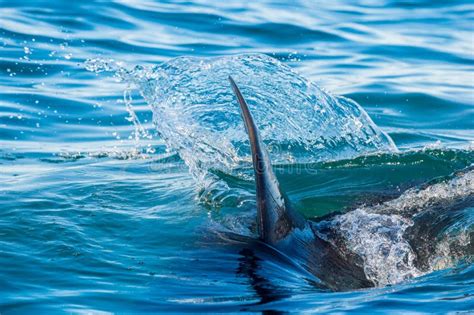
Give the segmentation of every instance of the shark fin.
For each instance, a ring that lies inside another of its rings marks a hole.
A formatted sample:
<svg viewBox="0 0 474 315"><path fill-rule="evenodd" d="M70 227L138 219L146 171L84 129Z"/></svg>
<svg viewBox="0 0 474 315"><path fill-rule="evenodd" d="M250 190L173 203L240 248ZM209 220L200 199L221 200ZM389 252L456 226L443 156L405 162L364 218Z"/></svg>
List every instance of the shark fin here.
<svg viewBox="0 0 474 315"><path fill-rule="evenodd" d="M271 245L277 245L279 241L285 239L292 230L296 228L302 228L304 224L304 220L300 214L293 210L284 195L279 188L279 184L272 168L268 153L260 137L258 129L256 126L247 104L234 80L229 75L229 80L240 105L241 113L250 142L256 185L257 211L257 222L259 235L262 241Z"/></svg>

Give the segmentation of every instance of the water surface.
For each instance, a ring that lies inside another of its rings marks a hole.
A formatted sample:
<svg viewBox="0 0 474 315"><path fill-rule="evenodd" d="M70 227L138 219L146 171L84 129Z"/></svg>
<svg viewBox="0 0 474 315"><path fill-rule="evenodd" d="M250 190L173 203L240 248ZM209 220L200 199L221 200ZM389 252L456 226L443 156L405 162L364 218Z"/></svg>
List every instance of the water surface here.
<svg viewBox="0 0 474 315"><path fill-rule="evenodd" d="M254 235L254 191L245 134L225 75L232 73L242 86L277 165L276 170L282 186L297 209L310 219L399 197L412 196L404 191L431 181L433 198L447 191L469 198L473 195L472 180L474 125L473 5L468 1L297 1L293 2L261 1L257 3L196 1L0 1L0 309L0 313L175 312L260 312L265 310L311 312L453 312L474 310L474 267L471 262L473 228L473 206L466 205L446 231L440 231L435 253L424 270L409 264L396 264L400 256L389 256L393 264L381 269L370 260L365 263L379 287L347 292L329 292L312 287L296 270L269 260L260 260L239 247L215 237L215 232L224 229L248 235ZM340 225L355 229L364 224L364 213L355 218L341 217ZM364 248L377 249L388 239L376 238ZM457 185L460 175L449 175L464 169L465 183ZM445 248L459 243L462 249L456 253ZM393 224L394 232L404 226ZM370 236L353 240L371 240Z"/></svg>

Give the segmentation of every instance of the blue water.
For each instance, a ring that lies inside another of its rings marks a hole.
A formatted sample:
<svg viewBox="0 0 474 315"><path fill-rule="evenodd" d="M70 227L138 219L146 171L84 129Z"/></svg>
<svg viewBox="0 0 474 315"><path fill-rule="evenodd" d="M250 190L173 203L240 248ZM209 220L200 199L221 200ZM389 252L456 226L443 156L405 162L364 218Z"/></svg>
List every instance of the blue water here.
<svg viewBox="0 0 474 315"><path fill-rule="evenodd" d="M474 5L469 1L256 1L17 1L0 1L0 313L48 313L235 312L292 311L297 312L446 313L474 311L474 201L474 149ZM310 219L359 208L335 219L349 250L363 257L363 268L376 287L340 292L313 287L296 269L265 256L255 257L219 236L220 230L254 236L255 212L254 188L246 138L226 76L231 73L241 86L270 151L281 185L297 209ZM466 200L452 218L449 213L438 213L447 223L431 238L408 243L396 233L405 231L408 223L392 213L389 221L374 219L367 208L374 204L396 211L432 202L447 202L455 197ZM423 265L412 262L415 251Z"/></svg>

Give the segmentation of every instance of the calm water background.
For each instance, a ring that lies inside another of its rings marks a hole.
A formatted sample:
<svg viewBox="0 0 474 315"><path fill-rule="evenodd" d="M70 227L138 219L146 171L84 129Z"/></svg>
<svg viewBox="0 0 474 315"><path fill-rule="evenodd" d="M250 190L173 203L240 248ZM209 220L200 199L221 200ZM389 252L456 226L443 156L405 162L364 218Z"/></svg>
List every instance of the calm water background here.
<svg viewBox="0 0 474 315"><path fill-rule="evenodd" d="M242 271L243 256L231 247L206 237L216 224L241 215L237 208L216 206L199 198L198 185L179 156L170 152L151 126L152 113L138 92L133 95L134 110L151 136L135 140L135 128L128 118L123 92L127 85L111 76L87 71L84 62L92 58L114 59L132 67L154 65L179 56L213 57L249 53L263 53L278 59L326 90L355 99L369 114L375 123L390 135L402 153L314 166L321 175L301 177L280 169L282 185L298 208L309 218L348 207L367 197L396 194L407 188L466 167L473 163L474 119L474 5L468 1L304 1L285 2L263 1L252 3L229 1L0 1L0 313L43 312L160 312L297 310L302 312L387 311L441 312L474 310L474 267L469 262L388 287L340 293L319 292L273 264L262 271L275 280L278 299L264 303ZM252 182L244 182L243 187L251 197L253 190Z"/></svg>

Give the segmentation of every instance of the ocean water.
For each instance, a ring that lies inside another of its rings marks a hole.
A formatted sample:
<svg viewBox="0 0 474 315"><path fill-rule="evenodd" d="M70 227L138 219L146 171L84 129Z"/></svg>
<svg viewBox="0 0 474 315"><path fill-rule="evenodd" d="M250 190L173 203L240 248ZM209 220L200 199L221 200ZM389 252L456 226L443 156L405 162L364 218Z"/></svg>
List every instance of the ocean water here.
<svg viewBox="0 0 474 315"><path fill-rule="evenodd" d="M469 1L244 1L0 1L0 313L126 313L189 312L408 313L468 313L474 311L474 82L474 5ZM232 74L244 94L271 155L280 184L297 210L315 222L323 238L337 232L338 242L332 245L359 257L360 266L374 287L345 290L315 286L298 267L283 263L268 253L251 252L246 244L232 242L222 236L229 232L255 238L255 196L248 142L227 77Z"/></svg>

